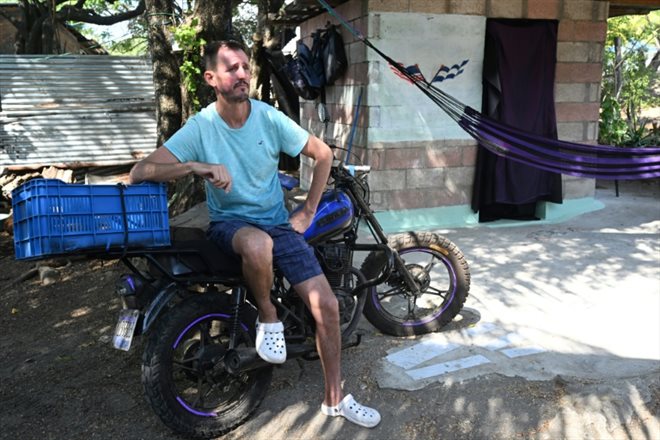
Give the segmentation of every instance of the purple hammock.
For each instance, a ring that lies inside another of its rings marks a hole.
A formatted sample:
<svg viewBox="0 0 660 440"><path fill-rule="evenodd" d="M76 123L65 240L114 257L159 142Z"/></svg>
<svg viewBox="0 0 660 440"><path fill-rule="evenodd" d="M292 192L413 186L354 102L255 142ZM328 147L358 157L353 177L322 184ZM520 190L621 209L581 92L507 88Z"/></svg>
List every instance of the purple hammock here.
<svg viewBox="0 0 660 440"><path fill-rule="evenodd" d="M317 0L321 5L357 38L373 50L390 64L391 68L397 71L399 76L403 77L412 83L453 119L462 128L482 145L494 154L547 171L587 178L618 180L651 179L660 177L660 147L627 148L598 145L588 145L547 138L520 130L492 119L464 104L425 80L421 75L412 75L404 66L385 54L376 47L323 0Z"/></svg>

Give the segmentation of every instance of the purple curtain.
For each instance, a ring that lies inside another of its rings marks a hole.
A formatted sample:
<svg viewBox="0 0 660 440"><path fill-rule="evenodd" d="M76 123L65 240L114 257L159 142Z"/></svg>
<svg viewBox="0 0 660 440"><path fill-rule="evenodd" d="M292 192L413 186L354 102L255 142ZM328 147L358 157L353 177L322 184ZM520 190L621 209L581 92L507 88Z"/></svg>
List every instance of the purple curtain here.
<svg viewBox="0 0 660 440"><path fill-rule="evenodd" d="M554 101L554 78L556 59L557 22L548 20L520 20L488 19L487 24L484 63L482 113L511 126L552 139L557 139L557 134ZM562 202L561 175L541 170L497 156L480 146L478 151L473 192L472 209L479 212L479 220L483 222L504 218L521 219L535 219L536 203L540 201Z"/></svg>

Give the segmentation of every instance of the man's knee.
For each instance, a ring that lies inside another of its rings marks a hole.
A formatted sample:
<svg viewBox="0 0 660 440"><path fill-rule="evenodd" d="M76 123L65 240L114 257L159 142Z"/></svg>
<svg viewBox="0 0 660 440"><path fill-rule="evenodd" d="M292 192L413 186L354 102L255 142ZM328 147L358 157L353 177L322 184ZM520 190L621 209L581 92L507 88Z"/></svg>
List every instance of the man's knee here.
<svg viewBox="0 0 660 440"><path fill-rule="evenodd" d="M236 253L241 256L244 264L260 266L265 264L272 265L273 241L269 235L260 229L249 227L238 230L232 240L232 245Z"/></svg>
<svg viewBox="0 0 660 440"><path fill-rule="evenodd" d="M330 289L330 293L322 295L320 301L320 305L322 312L327 313L333 314L338 314L339 310L338 301L334 293Z"/></svg>
<svg viewBox="0 0 660 440"><path fill-rule="evenodd" d="M321 274L301 283L295 288L303 297L307 297L311 305L315 305L324 312L334 313L338 312L338 301L327 280L325 275Z"/></svg>

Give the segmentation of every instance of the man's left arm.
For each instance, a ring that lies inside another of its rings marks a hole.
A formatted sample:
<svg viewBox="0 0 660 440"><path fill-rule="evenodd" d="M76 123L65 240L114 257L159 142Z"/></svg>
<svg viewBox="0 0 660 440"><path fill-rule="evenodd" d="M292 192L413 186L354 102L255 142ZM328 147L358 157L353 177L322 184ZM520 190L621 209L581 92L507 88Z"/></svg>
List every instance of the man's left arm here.
<svg viewBox="0 0 660 440"><path fill-rule="evenodd" d="M315 160L315 164L313 170L313 175L307 197L302 209L298 211L290 217L290 222L294 230L300 233L304 233L311 224L315 213L327 183L334 157L331 148L321 140L315 136L310 134L309 138L301 153Z"/></svg>

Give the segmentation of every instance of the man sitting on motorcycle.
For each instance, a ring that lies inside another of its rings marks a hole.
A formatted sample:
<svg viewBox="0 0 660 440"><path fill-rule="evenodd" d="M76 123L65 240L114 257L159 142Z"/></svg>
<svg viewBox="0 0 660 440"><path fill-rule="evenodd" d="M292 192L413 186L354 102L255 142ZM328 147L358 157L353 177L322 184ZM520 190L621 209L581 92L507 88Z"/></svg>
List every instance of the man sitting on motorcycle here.
<svg viewBox="0 0 660 440"><path fill-rule="evenodd" d="M381 419L377 410L358 404L349 393L345 397L341 385L340 359L341 341L337 300L311 248L301 235L310 226L325 187L333 160L332 151L324 142L307 132L282 113L267 104L249 98L250 73L248 56L240 43L233 41L210 42L205 48L205 80L214 89L217 99L193 117L160 148L135 165L131 171L131 182L136 183L144 181L168 181L194 173L206 179L206 194L211 222L207 234L223 251L240 257L245 280L254 296L258 310L256 348L260 357L271 363L282 363L287 359L282 325L270 297L274 265L280 269L310 310L316 322L316 342L325 380L325 392L321 413L331 416L341 416L361 426L375 427ZM301 153L314 159L316 163L310 189L304 207L290 217L285 207L277 173L281 151L293 157Z"/></svg>

